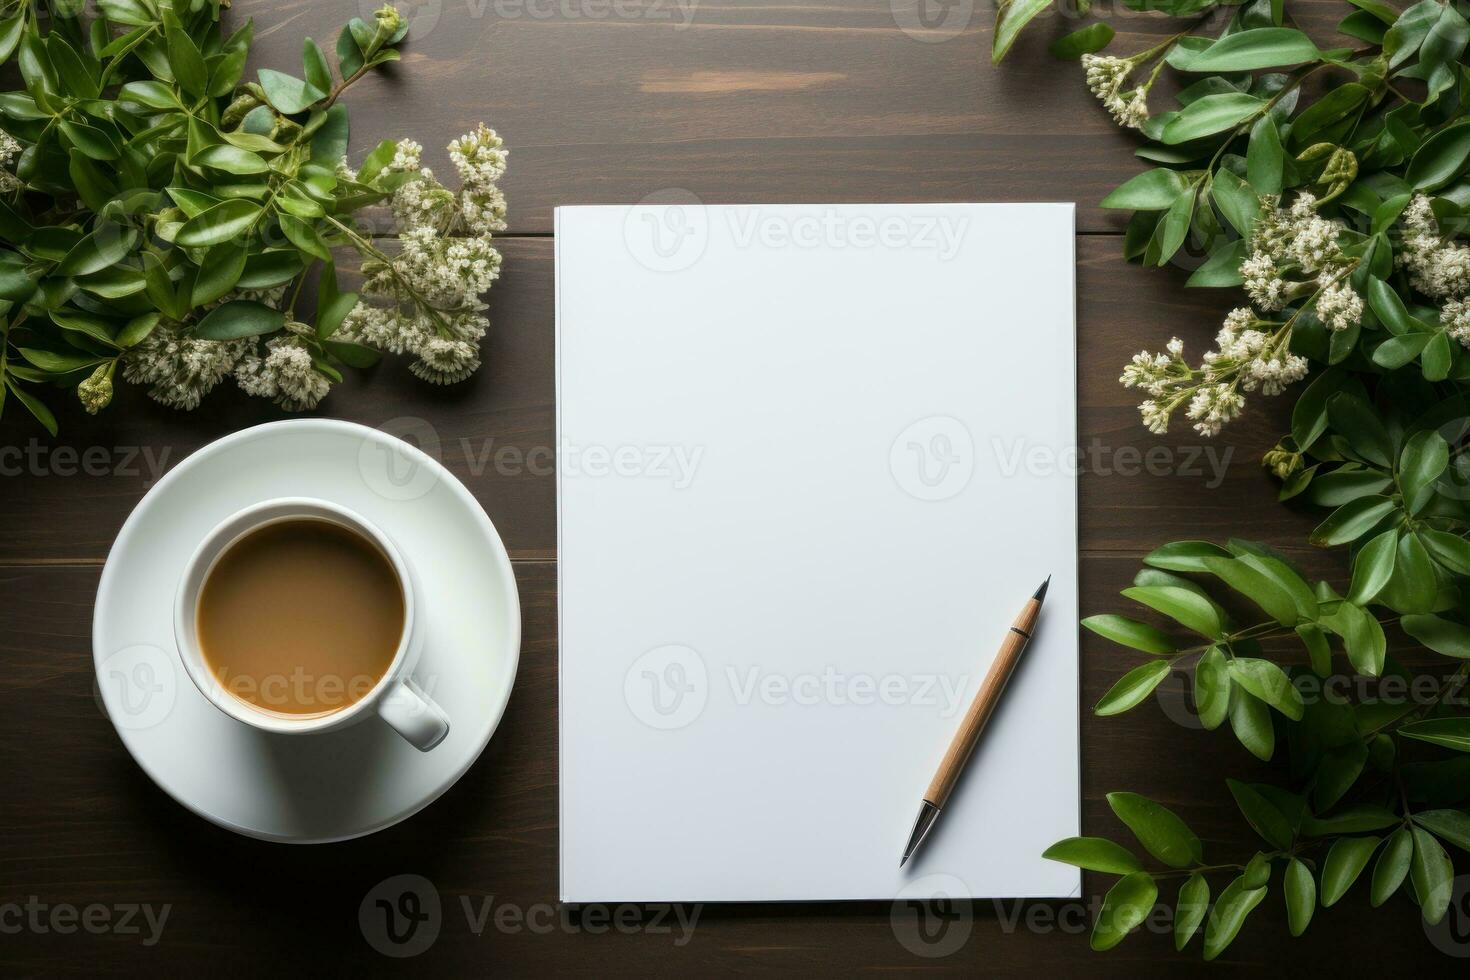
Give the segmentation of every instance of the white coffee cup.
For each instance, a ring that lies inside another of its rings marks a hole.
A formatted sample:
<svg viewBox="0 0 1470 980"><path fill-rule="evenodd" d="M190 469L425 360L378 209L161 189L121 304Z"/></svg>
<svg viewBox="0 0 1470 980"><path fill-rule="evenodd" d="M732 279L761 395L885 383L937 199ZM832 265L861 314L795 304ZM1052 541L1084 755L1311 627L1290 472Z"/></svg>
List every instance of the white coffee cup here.
<svg viewBox="0 0 1470 980"><path fill-rule="evenodd" d="M276 498L243 509L220 523L203 539L186 565L177 593L175 607L175 634L179 656L189 677L204 696L221 711L244 724L270 733L294 735L332 731L377 715L418 750L429 751L447 736L450 725L447 714L414 683L410 676L422 650L425 628L416 606L416 580L411 567L389 537L363 517L346 508L319 498ZM269 524L304 519L325 521L350 530L375 545L391 564L402 591L404 610L402 633L391 664L366 695L338 710L300 718L256 708L227 691L206 662L198 640L197 617L199 595L208 576L221 555L246 535Z"/></svg>

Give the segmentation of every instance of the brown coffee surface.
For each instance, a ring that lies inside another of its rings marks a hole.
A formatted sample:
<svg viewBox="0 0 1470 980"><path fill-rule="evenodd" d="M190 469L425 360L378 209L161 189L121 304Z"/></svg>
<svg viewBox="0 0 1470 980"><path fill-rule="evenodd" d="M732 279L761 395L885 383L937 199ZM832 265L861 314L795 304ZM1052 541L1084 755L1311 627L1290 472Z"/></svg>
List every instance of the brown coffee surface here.
<svg viewBox="0 0 1470 980"><path fill-rule="evenodd" d="M395 571L378 546L354 531L323 520L299 519L275 523L253 531L229 547L210 570L196 606L198 639L206 664L223 687L241 701L267 713L299 718L323 716L346 708L370 692L392 664L404 627L404 597Z"/></svg>

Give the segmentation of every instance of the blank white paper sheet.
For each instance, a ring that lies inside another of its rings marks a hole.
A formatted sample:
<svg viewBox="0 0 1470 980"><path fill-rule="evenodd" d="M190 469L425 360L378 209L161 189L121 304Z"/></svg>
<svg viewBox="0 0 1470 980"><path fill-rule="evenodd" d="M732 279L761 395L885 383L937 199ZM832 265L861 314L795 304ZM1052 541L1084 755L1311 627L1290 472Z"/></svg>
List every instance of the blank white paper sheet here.
<svg viewBox="0 0 1470 980"><path fill-rule="evenodd" d="M564 902L782 901L958 897L1063 897L1081 893L1078 870L1040 858L1050 843L1079 833L1074 224L1071 204L706 206L691 198L662 205L559 207L556 220L560 681L560 891ZM1013 618L1046 575L1053 575L1040 626L932 836L905 869L898 864L926 787Z"/></svg>

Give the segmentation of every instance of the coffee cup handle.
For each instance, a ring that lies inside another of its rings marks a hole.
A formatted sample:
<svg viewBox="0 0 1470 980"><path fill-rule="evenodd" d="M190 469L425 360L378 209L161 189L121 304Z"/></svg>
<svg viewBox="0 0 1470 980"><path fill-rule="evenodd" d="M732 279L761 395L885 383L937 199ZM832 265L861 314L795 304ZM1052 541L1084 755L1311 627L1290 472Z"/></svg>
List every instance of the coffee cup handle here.
<svg viewBox="0 0 1470 980"><path fill-rule="evenodd" d="M381 718L408 742L421 751L427 752L443 741L450 728L449 717L436 703L409 681L399 679L378 703L378 711Z"/></svg>

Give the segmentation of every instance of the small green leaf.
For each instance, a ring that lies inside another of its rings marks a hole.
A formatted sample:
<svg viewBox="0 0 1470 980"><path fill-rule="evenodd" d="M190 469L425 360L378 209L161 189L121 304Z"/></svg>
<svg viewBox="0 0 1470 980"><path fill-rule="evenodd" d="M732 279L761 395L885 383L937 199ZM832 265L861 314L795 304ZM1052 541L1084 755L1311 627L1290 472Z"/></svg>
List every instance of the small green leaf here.
<svg viewBox="0 0 1470 980"><path fill-rule="evenodd" d="M119 333L117 339L117 345L121 348L126 349L136 345L148 336L156 326L161 318L160 313L155 312L141 315L129 321Z"/></svg>
<svg viewBox="0 0 1470 980"><path fill-rule="evenodd" d="M1325 547L1332 547L1352 542L1373 529L1377 524L1396 510L1397 506L1393 500L1379 495L1369 495L1352 500L1338 508L1314 529L1309 539L1314 544Z"/></svg>
<svg viewBox="0 0 1470 980"><path fill-rule="evenodd" d="M1229 170L1221 169L1215 174L1211 187L1211 197L1232 227L1244 238L1249 239L1260 207L1259 199L1250 186Z"/></svg>
<svg viewBox="0 0 1470 980"><path fill-rule="evenodd" d="M168 64L175 78L186 92L196 97L205 94L208 78L203 58L198 48L188 34L180 28L168 27L165 32Z"/></svg>
<svg viewBox="0 0 1470 980"><path fill-rule="evenodd" d="M1215 730L1225 719L1229 711L1231 699L1231 682L1226 660L1218 646L1209 649L1195 666L1193 693L1196 711L1203 727L1207 730Z"/></svg>
<svg viewBox="0 0 1470 980"><path fill-rule="evenodd" d="M1399 483L1412 514L1419 509L1414 503L1439 477L1447 467L1449 459L1449 448L1447 442L1436 430L1425 430L1417 433L1406 442L1399 461Z"/></svg>
<svg viewBox="0 0 1470 980"><path fill-rule="evenodd" d="M1331 675L1331 649L1321 628L1314 623L1304 623L1295 628L1308 652L1309 660L1314 673L1323 678Z"/></svg>
<svg viewBox="0 0 1470 980"><path fill-rule="evenodd" d="M1122 595L1169 617L1192 631L1214 640L1223 634L1223 626L1215 606L1207 599L1187 589L1174 586L1137 586L1123 590Z"/></svg>
<svg viewBox="0 0 1470 980"><path fill-rule="evenodd" d="M1253 125L1247 152L1247 183L1259 194L1279 194L1283 187L1284 153L1277 125L1271 114L1265 114Z"/></svg>
<svg viewBox="0 0 1470 980"><path fill-rule="evenodd" d="M18 385L12 378L5 378L5 385L15 397L46 430L54 438L57 433L57 424L54 415L41 401Z"/></svg>
<svg viewBox="0 0 1470 980"><path fill-rule="evenodd" d="M1141 862L1127 849L1108 839L1091 837L1075 837L1060 841L1048 848L1043 854L1042 858L1097 872L1125 875L1144 870Z"/></svg>
<svg viewBox="0 0 1470 980"><path fill-rule="evenodd" d="M323 345L324 349L335 358L350 367L357 368L367 368L377 363L381 357L380 352L370 347L355 343L330 340L324 340Z"/></svg>
<svg viewBox="0 0 1470 980"><path fill-rule="evenodd" d="M1108 803L1114 812L1150 854L1170 867L1183 868L1203 863L1203 852L1200 840L1176 814L1156 802L1134 793L1116 792L1107 794Z"/></svg>
<svg viewBox="0 0 1470 980"><path fill-rule="evenodd" d="M1294 626L1298 621L1297 604L1289 593L1269 577L1242 559L1207 558L1203 561L1207 569L1236 591L1248 598L1279 623L1286 626Z"/></svg>
<svg viewBox="0 0 1470 980"><path fill-rule="evenodd" d="M313 226L306 221L286 214L278 215L281 228L290 242L306 253L324 261L331 261L331 252Z"/></svg>
<svg viewBox="0 0 1470 980"><path fill-rule="evenodd" d="M1313 802L1318 812L1335 806L1358 780L1369 758L1369 750L1362 741L1353 741L1346 745L1324 751L1318 764L1313 779L1312 792Z"/></svg>
<svg viewBox="0 0 1470 980"><path fill-rule="evenodd" d="M192 164L206 167L237 175L244 175L269 172L269 165L265 160L254 152L227 143L205 147L190 160Z"/></svg>
<svg viewBox="0 0 1470 980"><path fill-rule="evenodd" d="M1403 630L1426 647L1440 654L1461 659L1470 659L1470 627L1435 615L1425 614L1404 615L1399 622Z"/></svg>
<svg viewBox="0 0 1470 980"><path fill-rule="evenodd" d="M1213 907L1206 929L1204 943L1204 959L1213 960L1233 942L1251 911L1264 899L1267 888L1246 889L1243 875L1237 878L1226 887Z"/></svg>
<svg viewBox="0 0 1470 980"><path fill-rule="evenodd" d="M59 124L59 128L73 146L88 158L101 161L116 161L120 155L120 150L109 135L98 127L63 119Z"/></svg>
<svg viewBox="0 0 1470 980"><path fill-rule="evenodd" d="M227 242L216 246L206 255L193 284L191 294L191 306L202 306L223 296L235 287L245 267L246 255L245 249L233 243Z"/></svg>
<svg viewBox="0 0 1470 980"><path fill-rule="evenodd" d="M1126 712L1144 701L1171 671L1169 661L1157 660L1148 662L1128 672L1098 702L1094 710L1098 716L1108 716Z"/></svg>
<svg viewBox="0 0 1470 980"><path fill-rule="evenodd" d="M1107 195L1100 204L1102 208L1140 210L1166 210L1192 185L1180 172L1165 168L1155 168L1134 176Z"/></svg>
<svg viewBox="0 0 1470 980"><path fill-rule="evenodd" d="M1425 613L1433 609L1439 581L1433 564L1425 548L1414 533L1405 531L1399 537L1394 571L1389 582L1377 597L1376 601L1402 613Z"/></svg>
<svg viewBox="0 0 1470 980"><path fill-rule="evenodd" d="M1202 572L1209 571L1203 559L1214 557L1225 558L1231 557L1231 553L1217 545L1204 541L1187 540L1168 543L1154 550L1144 557L1143 562L1150 566L1174 571L1191 572Z"/></svg>
<svg viewBox="0 0 1470 980"><path fill-rule="evenodd" d="M1309 38L1299 30L1280 27L1270 27L1242 31L1222 37L1207 48L1177 66L1182 70L1194 73L1226 73L1292 65L1317 61L1322 54Z"/></svg>
<svg viewBox="0 0 1470 980"><path fill-rule="evenodd" d="M50 318L60 328L84 335L112 347L116 347L115 331L113 323L103 317L82 311L70 309L49 311Z"/></svg>
<svg viewBox="0 0 1470 980"><path fill-rule="evenodd" d="M1456 535L1431 529L1423 529L1418 532L1418 536L1428 551L1439 564L1460 575L1470 575L1470 541Z"/></svg>
<svg viewBox="0 0 1470 980"><path fill-rule="evenodd" d="M1417 191L1433 191L1450 183L1463 173L1470 162L1470 123L1461 123L1441 130L1424 141L1415 152L1405 174L1406 182Z"/></svg>
<svg viewBox="0 0 1470 980"><path fill-rule="evenodd" d="M1312 918L1316 903L1316 883L1312 873L1299 859L1293 857L1288 864L1284 877L1283 889L1285 893L1289 927L1292 937L1302 936Z"/></svg>
<svg viewBox="0 0 1470 980"><path fill-rule="evenodd" d="M1176 951L1182 951L1197 930L1209 908L1210 891L1206 879L1197 873L1190 876L1181 886L1175 912L1174 937Z"/></svg>
<svg viewBox="0 0 1470 980"><path fill-rule="evenodd" d="M1422 915L1426 923L1433 925L1441 921L1446 913L1452 895L1454 871L1451 859L1431 833L1415 825L1413 829L1414 850L1411 862L1410 879L1421 908Z"/></svg>
<svg viewBox="0 0 1470 980"><path fill-rule="evenodd" d="M1349 601L1358 605L1365 605L1376 596L1392 576L1397 550L1397 532L1391 529L1376 536L1361 548L1354 560L1351 584L1348 596Z"/></svg>
<svg viewBox="0 0 1470 980"><path fill-rule="evenodd" d="M210 311L198 324L195 330L195 336L209 340L232 340L272 333L282 328L285 322L285 314L256 301L246 300L233 300Z"/></svg>
<svg viewBox="0 0 1470 980"><path fill-rule="evenodd" d="M175 236L175 243L188 247L206 247L237 239L251 228L261 212L260 206L248 200L237 199L225 201L187 220Z"/></svg>
<svg viewBox="0 0 1470 980"><path fill-rule="evenodd" d="M1401 827L1389 837L1375 865L1371 887L1371 905L1378 908L1400 888L1409 871L1413 849L1413 838L1409 828Z"/></svg>
<svg viewBox="0 0 1470 980"><path fill-rule="evenodd" d="M1109 44L1115 35L1113 27L1105 22L1097 21L1067 35L1054 42L1048 49L1052 56L1061 60L1075 60L1085 54L1094 53L1103 49Z"/></svg>
<svg viewBox="0 0 1470 980"><path fill-rule="evenodd" d="M1444 809L1417 812L1413 816L1414 822L1427 829L1440 838L1455 845L1463 850L1470 851L1470 814L1462 810Z"/></svg>
<svg viewBox="0 0 1470 980"><path fill-rule="evenodd" d="M1270 712L1266 704L1238 687L1233 686L1229 708L1229 716L1232 729L1243 746L1260 760L1269 761L1274 754L1275 734Z"/></svg>
<svg viewBox="0 0 1470 980"><path fill-rule="evenodd" d="M1377 677L1382 673L1386 649L1386 639L1382 628L1372 613L1349 602L1342 602L1336 611L1333 627L1342 638L1347 655L1354 668L1365 675Z"/></svg>
<svg viewBox="0 0 1470 980"><path fill-rule="evenodd" d="M1402 736L1438 745L1461 752L1470 752L1470 716L1459 716L1418 721L1401 726L1397 732Z"/></svg>
<svg viewBox="0 0 1470 980"><path fill-rule="evenodd" d="M1373 350L1372 357L1373 363L1390 370L1397 370L1412 362L1421 354L1432 339L1434 335L1427 333L1412 333L1387 338Z"/></svg>
<svg viewBox="0 0 1470 980"><path fill-rule="evenodd" d="M122 227L104 223L71 247L56 268L57 274L64 276L85 276L107 269L123 259L132 249L138 238L138 232L132 227Z"/></svg>
<svg viewBox="0 0 1470 980"><path fill-rule="evenodd" d="M1333 427L1345 437L1354 451L1369 461L1385 468L1392 467L1395 456L1393 441L1378 413L1374 411L1366 399L1344 392L1340 392L1330 397L1327 404L1329 419Z"/></svg>
<svg viewBox="0 0 1470 980"><path fill-rule="evenodd" d="M1130 931L1142 923L1154 907L1158 894L1157 884L1151 875L1141 872L1135 872L1120 879L1106 894L1091 935L1091 948L1096 951L1105 951L1118 945Z"/></svg>
<svg viewBox="0 0 1470 980"><path fill-rule="evenodd" d="M107 358L79 353L59 353L44 349L20 347L16 349L26 361L43 371L53 374L67 373L94 366Z"/></svg>
<svg viewBox="0 0 1470 980"><path fill-rule="evenodd" d="M1206 96L1190 104L1164 126L1161 136L1163 143L1173 145L1232 129L1264 110L1266 101L1243 93Z"/></svg>
<svg viewBox="0 0 1470 980"><path fill-rule="evenodd" d="M1369 804L1356 804L1342 808L1333 814L1321 817L1309 816L1303 823L1302 832L1307 836L1317 837L1361 833L1385 829L1402 821L1396 814L1380 806Z"/></svg>
<svg viewBox="0 0 1470 980"><path fill-rule="evenodd" d="M1032 20L1051 5L1052 0L1000 0L992 39L991 54L992 64L999 64L1008 52L1023 28Z"/></svg>
<svg viewBox="0 0 1470 980"><path fill-rule="evenodd" d="M329 92L332 87L332 76L324 54L320 47L308 36L303 44L303 69L307 84L324 93Z"/></svg>
<svg viewBox="0 0 1470 980"><path fill-rule="evenodd" d="M1084 618L1080 624L1095 633L1118 644L1156 655L1165 655L1175 652L1176 646L1167 635L1153 627L1118 615L1102 614Z"/></svg>
<svg viewBox="0 0 1470 980"><path fill-rule="evenodd" d="M1248 254L1248 241L1242 237L1230 241L1213 251L1209 256L1190 276L1185 285L1190 288L1214 288L1240 285L1243 281L1239 266Z"/></svg>
<svg viewBox="0 0 1470 980"><path fill-rule="evenodd" d="M313 104L325 98L327 93L300 79L271 69L259 69L258 74L259 82L270 105L282 114L291 115L303 111Z"/></svg>
<svg viewBox="0 0 1470 980"><path fill-rule="evenodd" d="M1231 678L1242 688L1294 721L1300 721L1303 715L1304 704L1301 696L1283 670L1273 662L1263 659L1236 657L1227 663Z"/></svg>
<svg viewBox="0 0 1470 980"><path fill-rule="evenodd" d="M1345 837L1337 839L1331 846L1323 863L1321 898L1323 907L1330 907L1342 898L1364 869L1381 840L1378 836L1371 835L1363 837Z"/></svg>
<svg viewBox="0 0 1470 980"><path fill-rule="evenodd" d="M1291 846L1294 836L1294 830L1290 820L1254 786L1232 779L1227 779L1227 785L1239 808L1252 828L1265 842L1278 849L1286 849Z"/></svg>

